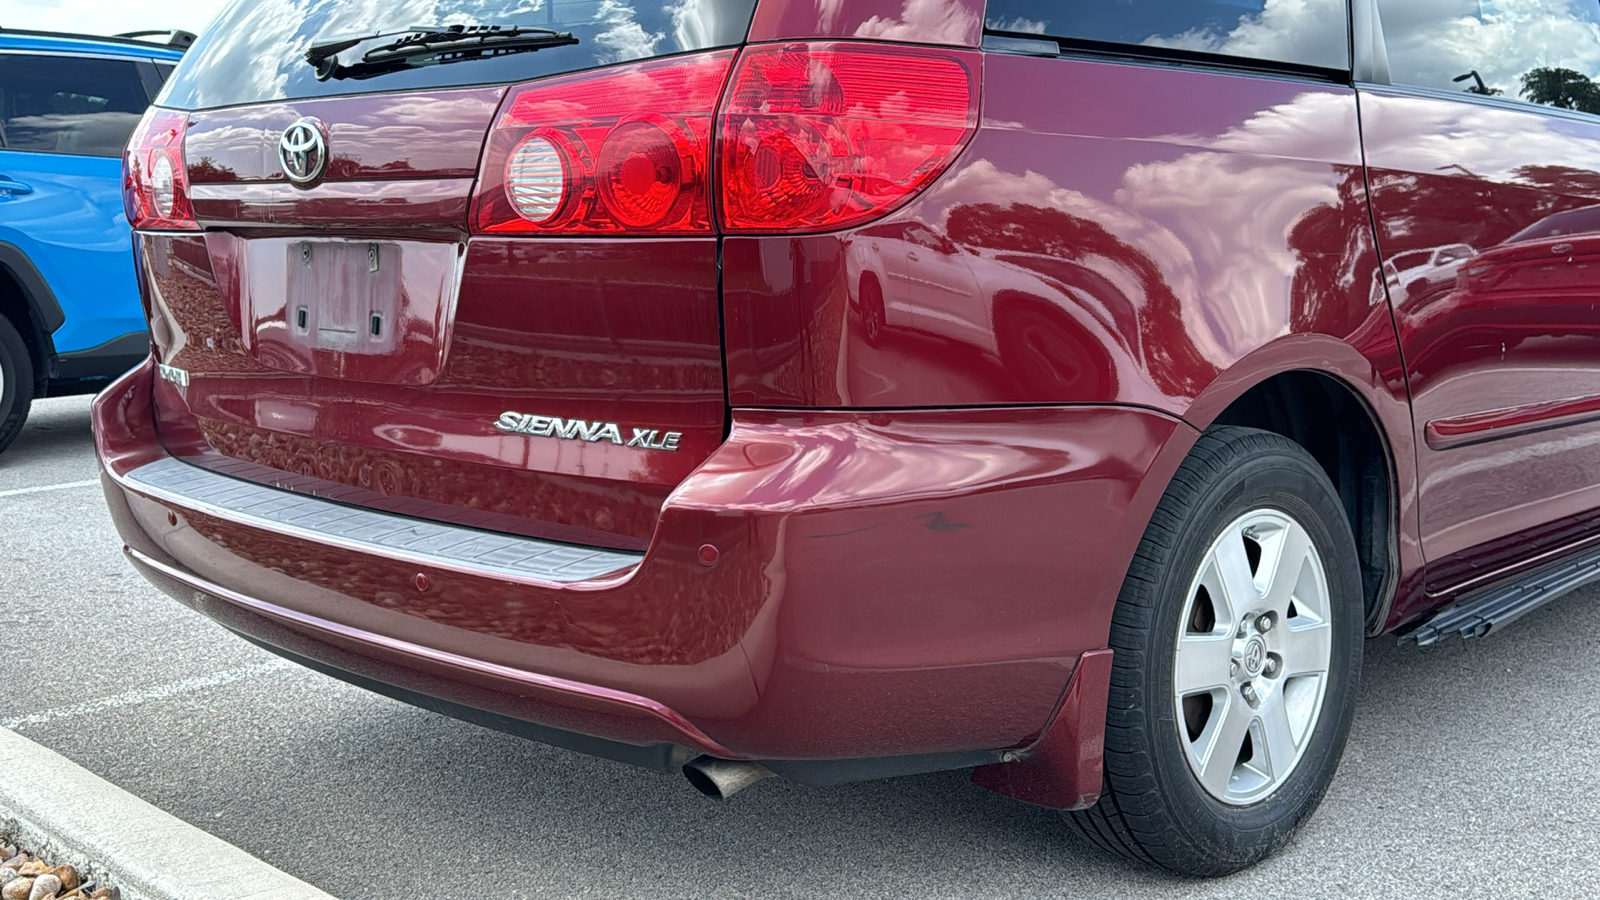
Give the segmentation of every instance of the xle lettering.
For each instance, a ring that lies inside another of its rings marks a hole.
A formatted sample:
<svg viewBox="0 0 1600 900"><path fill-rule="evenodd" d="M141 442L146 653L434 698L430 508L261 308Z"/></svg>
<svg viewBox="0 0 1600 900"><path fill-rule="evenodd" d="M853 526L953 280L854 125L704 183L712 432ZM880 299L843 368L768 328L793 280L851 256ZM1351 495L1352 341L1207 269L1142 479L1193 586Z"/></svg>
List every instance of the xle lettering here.
<svg viewBox="0 0 1600 900"><path fill-rule="evenodd" d="M634 428L632 438L626 446L650 449L674 451L678 449L678 443L681 437L681 433L675 432L667 432L662 437L659 430Z"/></svg>

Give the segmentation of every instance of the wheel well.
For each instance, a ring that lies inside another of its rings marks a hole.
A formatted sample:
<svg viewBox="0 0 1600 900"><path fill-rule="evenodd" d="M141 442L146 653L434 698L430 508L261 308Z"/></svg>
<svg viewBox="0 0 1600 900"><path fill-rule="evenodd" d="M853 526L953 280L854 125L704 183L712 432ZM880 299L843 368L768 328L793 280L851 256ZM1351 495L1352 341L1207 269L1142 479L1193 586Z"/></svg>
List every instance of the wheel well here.
<svg viewBox="0 0 1600 900"><path fill-rule="evenodd" d="M1255 427L1282 435L1304 447L1326 472L1342 500L1353 530L1361 568L1368 629L1380 613L1395 570L1392 457L1369 409L1354 391L1342 382L1319 373L1301 371L1280 374L1257 385L1235 400L1216 420L1215 424Z"/></svg>
<svg viewBox="0 0 1600 900"><path fill-rule="evenodd" d="M22 338L29 351L37 389L48 377L47 354L40 339L40 331L31 310L26 293L14 276L5 266L0 265L0 315L10 322Z"/></svg>

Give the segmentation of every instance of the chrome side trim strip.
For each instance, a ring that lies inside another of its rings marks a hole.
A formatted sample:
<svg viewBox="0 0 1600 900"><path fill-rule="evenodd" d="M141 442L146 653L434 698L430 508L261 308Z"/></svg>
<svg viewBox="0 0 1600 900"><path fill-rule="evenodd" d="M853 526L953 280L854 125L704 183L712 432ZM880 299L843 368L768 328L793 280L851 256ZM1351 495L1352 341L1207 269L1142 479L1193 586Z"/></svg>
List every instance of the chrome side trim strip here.
<svg viewBox="0 0 1600 900"><path fill-rule="evenodd" d="M347 549L470 572L551 583L567 584L624 575L644 559L641 553L574 545L524 536L495 533L352 506L225 476L170 457L136 468L120 478L128 488L155 499L221 518Z"/></svg>

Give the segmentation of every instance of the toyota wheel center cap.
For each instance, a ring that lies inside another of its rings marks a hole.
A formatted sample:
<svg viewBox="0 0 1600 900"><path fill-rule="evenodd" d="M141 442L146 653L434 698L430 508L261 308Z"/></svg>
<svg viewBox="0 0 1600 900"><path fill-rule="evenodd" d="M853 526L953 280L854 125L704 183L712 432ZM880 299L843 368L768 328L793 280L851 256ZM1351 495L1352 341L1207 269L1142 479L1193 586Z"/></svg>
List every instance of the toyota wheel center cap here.
<svg viewBox="0 0 1600 900"><path fill-rule="evenodd" d="M1252 637L1245 644L1242 663L1246 673L1252 677L1259 675L1264 666L1266 658L1266 649L1264 641L1259 637Z"/></svg>

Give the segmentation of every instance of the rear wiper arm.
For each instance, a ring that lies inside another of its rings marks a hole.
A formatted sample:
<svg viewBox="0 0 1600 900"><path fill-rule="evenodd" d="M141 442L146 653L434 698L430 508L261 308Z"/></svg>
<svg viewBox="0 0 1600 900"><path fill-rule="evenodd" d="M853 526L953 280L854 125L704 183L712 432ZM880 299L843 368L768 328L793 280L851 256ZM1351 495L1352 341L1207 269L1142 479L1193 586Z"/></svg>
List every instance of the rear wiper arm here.
<svg viewBox="0 0 1600 900"><path fill-rule="evenodd" d="M422 65L446 63L505 55L580 43L571 33L533 27L487 25L453 25L442 28L416 27L399 31L335 37L314 42L304 57L315 69L318 80L334 78L363 78ZM363 43L399 35L399 39L366 51L358 62L343 65L337 60L340 53Z"/></svg>

